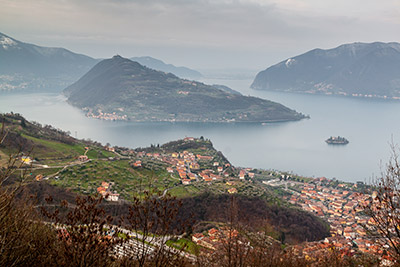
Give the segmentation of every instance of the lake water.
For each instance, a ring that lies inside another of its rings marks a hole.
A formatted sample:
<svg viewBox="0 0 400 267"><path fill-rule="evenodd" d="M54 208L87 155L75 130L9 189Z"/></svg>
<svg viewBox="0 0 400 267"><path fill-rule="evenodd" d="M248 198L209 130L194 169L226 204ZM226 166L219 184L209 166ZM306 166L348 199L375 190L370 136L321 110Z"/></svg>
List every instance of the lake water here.
<svg viewBox="0 0 400 267"><path fill-rule="evenodd" d="M223 152L234 165L248 167L283 170L307 176L335 178L347 181L366 181L373 176L379 176L381 163L385 164L390 156L390 142L400 143L400 102L390 101L282 93L249 90L250 80L204 80L209 84L224 84L247 95L251 95L276 101L310 116L312 118L296 122L272 123L267 125L251 124L151 123L112 122L89 119L79 110L67 104L64 97L56 94L0 95L0 112L12 112L20 113L28 119L44 124L49 124L70 132L73 137L88 138L104 143L135 148L148 146L152 144L159 144L189 136L210 138L217 149ZM347 146L331 146L323 141L333 134L346 137L350 142Z"/></svg>

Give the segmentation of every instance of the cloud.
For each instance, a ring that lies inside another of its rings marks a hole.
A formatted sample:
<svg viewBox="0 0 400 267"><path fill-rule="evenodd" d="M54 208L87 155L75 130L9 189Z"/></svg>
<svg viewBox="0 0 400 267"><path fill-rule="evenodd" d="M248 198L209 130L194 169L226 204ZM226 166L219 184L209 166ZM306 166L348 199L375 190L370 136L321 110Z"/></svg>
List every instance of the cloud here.
<svg viewBox="0 0 400 267"><path fill-rule="evenodd" d="M165 54L164 58L181 51L192 51L187 53L193 61L208 55L209 60L224 60L233 56L245 58L242 54L246 54L250 57L246 64L261 64L261 60L271 61L296 55L294 53L304 52L315 47L330 48L344 42L363 41L396 41L398 26L399 4L393 0L376 1L376 0L233 0L47 0L0 0L0 23L2 30L7 34L20 36L41 45L67 45L82 52L88 51L95 56L106 56L118 49L134 54L140 51L155 54ZM262 57L253 56L258 52Z"/></svg>

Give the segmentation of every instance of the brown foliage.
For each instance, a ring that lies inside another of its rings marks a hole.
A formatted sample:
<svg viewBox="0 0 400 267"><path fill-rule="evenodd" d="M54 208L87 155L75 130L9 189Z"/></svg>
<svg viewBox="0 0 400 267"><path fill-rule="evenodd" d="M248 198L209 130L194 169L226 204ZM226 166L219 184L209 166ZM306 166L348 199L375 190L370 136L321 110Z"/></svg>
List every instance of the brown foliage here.
<svg viewBox="0 0 400 267"><path fill-rule="evenodd" d="M372 198L368 203L364 205L364 212L371 217L370 224L365 226L371 236L375 238L376 242L382 247L382 257L389 259L394 259L398 262L400 262L400 164L396 147L392 144L392 156L381 177L374 181L375 191Z"/></svg>
<svg viewBox="0 0 400 267"><path fill-rule="evenodd" d="M134 242L131 241L124 244L125 250L130 251L135 250L135 253L127 253L123 260L124 264L129 263L139 266L184 266L189 263L184 257L184 251L185 247L178 249L167 246L167 241L176 234L183 231L185 222L179 222L176 217L181 204L181 202L170 196L168 194L164 196L161 191L145 191L141 196L134 197L132 203L129 207L128 215L124 217L124 223L134 238ZM152 247L147 244L156 244Z"/></svg>
<svg viewBox="0 0 400 267"><path fill-rule="evenodd" d="M306 241L320 240L329 235L329 231L326 225L310 214L300 210L290 209L286 207L273 205L268 203L264 200L259 198L254 198L243 196L236 196L237 206L237 219L241 224L256 230L270 226L272 230L279 236L285 237L285 243L293 244ZM182 207L179 212L178 218L187 218L192 211L196 221L216 221L225 222L229 221L229 215L225 211L229 210L230 195L214 195L205 193L201 195L190 198L182 199Z"/></svg>
<svg viewBox="0 0 400 267"><path fill-rule="evenodd" d="M10 155L7 165L0 170L0 266L22 266L43 265L47 260L47 256L51 250L47 244L53 244L55 238L50 233L49 227L44 224L39 220L37 215L31 205L26 204L26 202L16 200L15 195L24 179L17 180L13 186L5 186L13 176L16 171L22 164L18 162L15 155ZM8 133L5 129L4 124L0 132L0 144L4 142Z"/></svg>

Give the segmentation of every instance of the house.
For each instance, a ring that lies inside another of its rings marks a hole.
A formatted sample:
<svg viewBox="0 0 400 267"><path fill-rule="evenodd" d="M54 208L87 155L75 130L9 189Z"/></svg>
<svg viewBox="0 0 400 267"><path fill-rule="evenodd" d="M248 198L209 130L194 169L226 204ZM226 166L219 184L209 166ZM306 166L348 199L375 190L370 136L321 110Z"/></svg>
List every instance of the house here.
<svg viewBox="0 0 400 267"><path fill-rule="evenodd" d="M200 240L204 238L205 236L201 233L195 233L192 237L192 241L196 243Z"/></svg>
<svg viewBox="0 0 400 267"><path fill-rule="evenodd" d="M209 175L205 174L206 173L201 173L200 176L204 179L210 179Z"/></svg>
<svg viewBox="0 0 400 267"><path fill-rule="evenodd" d="M208 229L208 233L210 237L217 236L218 233L219 235L219 231L217 229L213 228L212 227L209 231Z"/></svg>
<svg viewBox="0 0 400 267"><path fill-rule="evenodd" d="M169 173L173 173L174 172L172 167L167 167L167 172Z"/></svg>
<svg viewBox="0 0 400 267"><path fill-rule="evenodd" d="M188 137L184 138L184 141L194 141L195 140L194 137Z"/></svg>
<svg viewBox="0 0 400 267"><path fill-rule="evenodd" d="M115 148L106 146L106 148L105 146L106 151L113 152L115 152Z"/></svg>
<svg viewBox="0 0 400 267"><path fill-rule="evenodd" d="M107 198L104 198L108 201L112 201L115 202L119 200L119 198L120 194L116 193L106 193L105 197Z"/></svg>
<svg viewBox="0 0 400 267"><path fill-rule="evenodd" d="M244 170L240 170L239 177L240 179L244 179L245 177L246 172Z"/></svg>
<svg viewBox="0 0 400 267"><path fill-rule="evenodd" d="M255 174L256 173L249 172L248 174L249 178L254 178Z"/></svg>
<svg viewBox="0 0 400 267"><path fill-rule="evenodd" d="M214 162L213 164L214 168L215 166L219 166L219 162Z"/></svg>
<svg viewBox="0 0 400 267"><path fill-rule="evenodd" d="M187 173L187 175L191 180L195 180L196 179L196 175L192 173Z"/></svg>
<svg viewBox="0 0 400 267"><path fill-rule="evenodd" d="M212 180L217 180L222 179L222 177L216 174L211 173L209 176L210 176L210 178L214 179Z"/></svg>
<svg viewBox="0 0 400 267"><path fill-rule="evenodd" d="M216 248L213 243L213 241L209 238L207 237L205 237L197 241L197 244L201 246L205 247L212 250L215 250Z"/></svg>
<svg viewBox="0 0 400 267"><path fill-rule="evenodd" d="M103 181L101 185L103 187L106 189L108 189L110 185L110 183L109 182L105 182Z"/></svg>
<svg viewBox="0 0 400 267"><path fill-rule="evenodd" d="M231 188L229 189L228 190L229 195L230 194L234 194L238 192L236 188Z"/></svg>
<svg viewBox="0 0 400 267"><path fill-rule="evenodd" d="M220 166L217 168L218 172L222 172L223 170L223 168L224 167Z"/></svg>
<svg viewBox="0 0 400 267"><path fill-rule="evenodd" d="M139 160L137 160L134 164L133 163L134 167L142 167L142 162Z"/></svg>
<svg viewBox="0 0 400 267"><path fill-rule="evenodd" d="M82 155L78 157L78 161L83 162L89 161L88 160L88 156L84 155Z"/></svg>
<svg viewBox="0 0 400 267"><path fill-rule="evenodd" d="M205 160L210 161L214 158L211 156L203 156L199 154L197 154L196 157L200 160Z"/></svg>
<svg viewBox="0 0 400 267"><path fill-rule="evenodd" d="M191 181L190 179L182 179L182 184L185 185L189 185Z"/></svg>
<svg viewBox="0 0 400 267"><path fill-rule="evenodd" d="M97 190L98 193L103 195L106 191L106 188L102 187L98 187Z"/></svg>
<svg viewBox="0 0 400 267"><path fill-rule="evenodd" d="M180 171L178 172L181 179L186 179L187 177L186 172L182 171Z"/></svg>
<svg viewBox="0 0 400 267"><path fill-rule="evenodd" d="M23 162L21 163L27 164L31 164L32 163L32 159L30 157L26 156L22 156L21 161Z"/></svg>
<svg viewBox="0 0 400 267"><path fill-rule="evenodd" d="M194 162L193 161L190 165L190 169L192 169L196 170L200 169L200 165L198 163Z"/></svg>

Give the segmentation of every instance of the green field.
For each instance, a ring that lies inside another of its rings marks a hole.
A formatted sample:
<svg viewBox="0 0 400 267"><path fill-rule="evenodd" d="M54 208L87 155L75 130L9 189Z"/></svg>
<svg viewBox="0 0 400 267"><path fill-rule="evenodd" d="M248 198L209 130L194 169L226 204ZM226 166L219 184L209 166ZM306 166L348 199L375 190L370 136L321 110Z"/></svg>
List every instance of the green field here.
<svg viewBox="0 0 400 267"><path fill-rule="evenodd" d="M60 172L59 180L51 180L51 183L62 187L71 189L77 192L87 194L95 194L97 191L97 187L101 186L101 181L112 182L116 184L112 187L112 191L118 192L124 199L129 200L134 196L139 195L145 190L156 189L161 191L179 184L180 182L177 178L173 178L165 169L149 169L144 167L140 168L132 168L128 160L116 160L112 161L106 160L93 160L89 162L81 165L70 167Z"/></svg>

